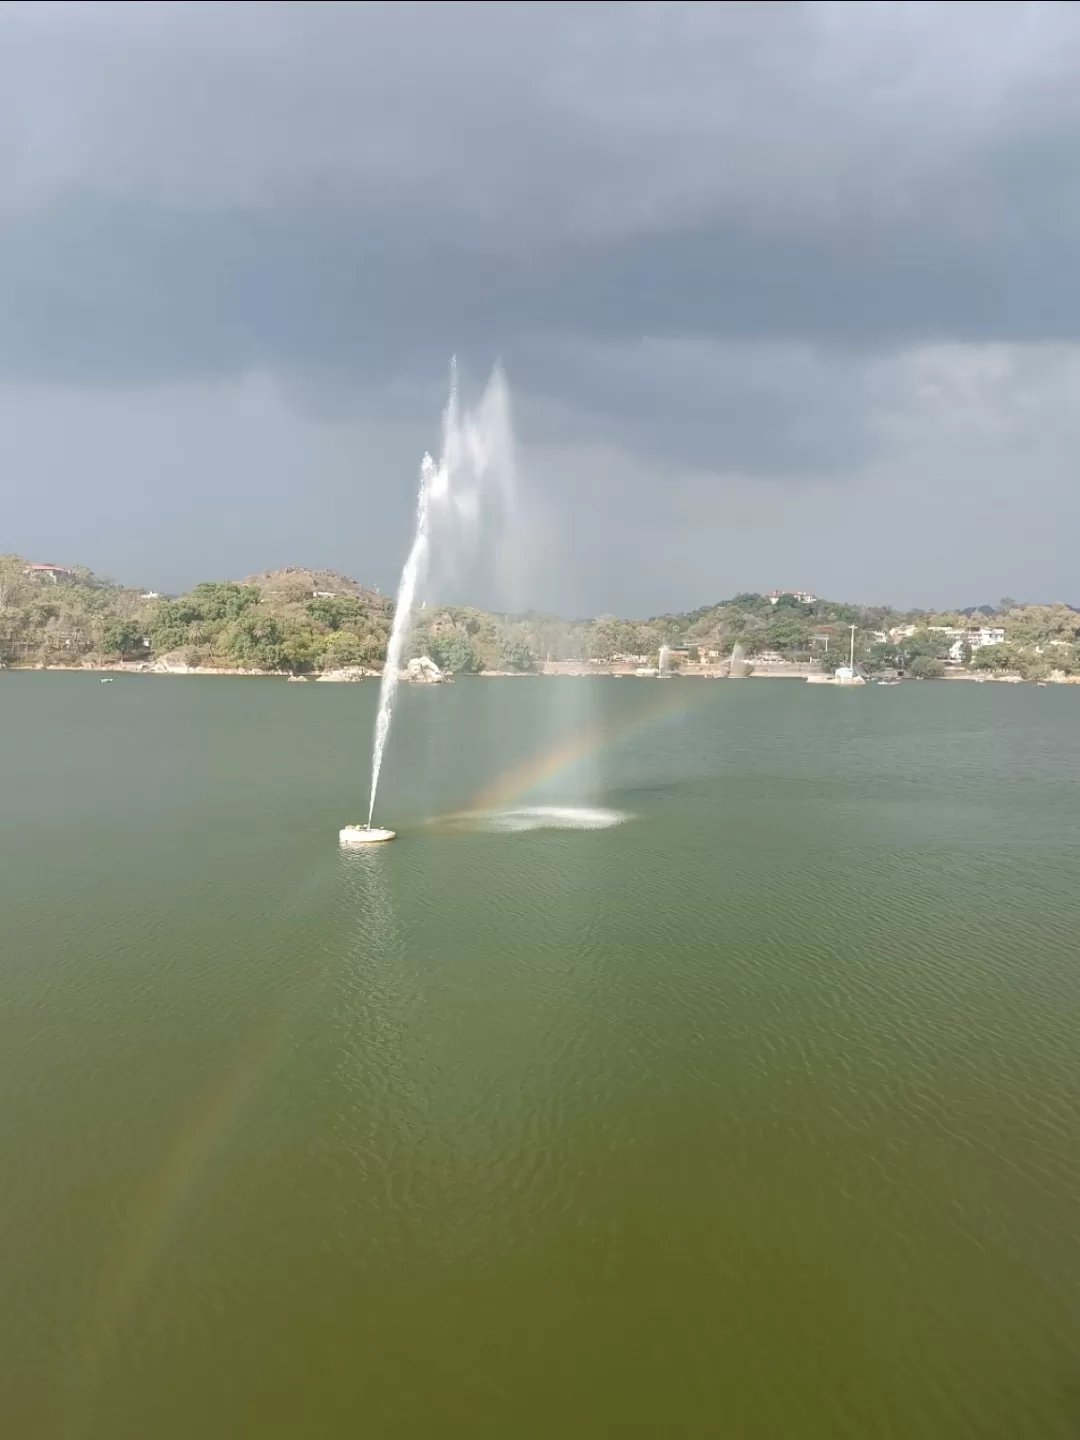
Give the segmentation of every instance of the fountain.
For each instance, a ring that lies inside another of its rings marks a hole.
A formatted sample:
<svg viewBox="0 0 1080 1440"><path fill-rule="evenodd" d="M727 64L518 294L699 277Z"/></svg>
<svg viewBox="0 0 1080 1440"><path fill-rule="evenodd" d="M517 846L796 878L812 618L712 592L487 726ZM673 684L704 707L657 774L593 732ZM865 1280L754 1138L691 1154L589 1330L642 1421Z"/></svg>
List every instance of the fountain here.
<svg viewBox="0 0 1080 1440"><path fill-rule="evenodd" d="M659 647L658 662L658 672L659 678L671 678L670 646L664 644Z"/></svg>
<svg viewBox="0 0 1080 1440"><path fill-rule="evenodd" d="M745 678L746 670L745 650L741 642L736 641L733 647L729 667L729 678Z"/></svg>
<svg viewBox="0 0 1080 1440"><path fill-rule="evenodd" d="M379 780L402 671L402 661L410 633L417 592L428 573L431 556L433 526L451 551L465 538L476 540L482 493L493 479L507 492L513 463L508 391L500 368L495 368L476 411L459 412L456 363L452 362L449 400L443 415L441 452L438 463L427 453L422 460L413 540L402 571L380 687L372 757L372 774L367 825L348 825L340 831L340 842L348 845L378 843L396 838L394 831L372 826Z"/></svg>

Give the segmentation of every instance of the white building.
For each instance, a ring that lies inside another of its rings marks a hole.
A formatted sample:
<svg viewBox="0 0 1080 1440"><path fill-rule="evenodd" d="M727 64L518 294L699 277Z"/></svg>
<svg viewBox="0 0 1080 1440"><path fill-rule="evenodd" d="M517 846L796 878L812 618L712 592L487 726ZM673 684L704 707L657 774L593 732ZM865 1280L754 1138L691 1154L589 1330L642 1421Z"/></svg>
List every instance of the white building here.
<svg viewBox="0 0 1080 1440"><path fill-rule="evenodd" d="M968 642L974 650L985 646L1001 644L1005 643L1005 631L1003 627L983 627L968 633Z"/></svg>
<svg viewBox="0 0 1080 1440"><path fill-rule="evenodd" d="M1005 632L1001 627L984 627L963 631L953 642L948 653L950 661L959 663L963 658L964 645L969 646L972 652L986 646L1004 644Z"/></svg>
<svg viewBox="0 0 1080 1440"><path fill-rule="evenodd" d="M812 593L801 590L772 590L767 597L771 604L776 605L781 597L791 597L801 603L808 604L816 603L818 597Z"/></svg>

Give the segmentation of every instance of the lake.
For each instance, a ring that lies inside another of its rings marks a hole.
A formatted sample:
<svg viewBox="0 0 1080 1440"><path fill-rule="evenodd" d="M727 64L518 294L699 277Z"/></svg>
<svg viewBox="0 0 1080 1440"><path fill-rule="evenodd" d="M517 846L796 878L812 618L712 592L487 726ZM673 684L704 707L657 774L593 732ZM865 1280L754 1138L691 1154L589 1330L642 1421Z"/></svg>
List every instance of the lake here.
<svg viewBox="0 0 1080 1440"><path fill-rule="evenodd" d="M474 680L402 691L375 814L398 840L353 855L338 850L339 826L365 817L375 688L250 679L0 673L0 1141L4 1158L0 1243L0 1434L18 1440L235 1440L239 1437L678 1437L1041 1440L1080 1435L1080 690L957 683L846 690L779 681Z"/></svg>

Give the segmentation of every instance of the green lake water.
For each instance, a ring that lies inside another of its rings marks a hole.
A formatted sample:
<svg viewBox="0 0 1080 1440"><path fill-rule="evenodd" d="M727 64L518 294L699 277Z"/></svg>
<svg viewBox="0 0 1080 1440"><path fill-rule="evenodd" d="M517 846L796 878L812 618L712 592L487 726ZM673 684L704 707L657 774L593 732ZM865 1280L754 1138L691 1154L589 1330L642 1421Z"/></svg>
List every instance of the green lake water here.
<svg viewBox="0 0 1080 1440"><path fill-rule="evenodd" d="M341 853L337 829L365 815L375 688L242 679L0 674L0 1435L11 1440L290 1440L581 1437L1057 1440L1080 1432L1080 691L939 683L846 691L787 682L477 680L402 692L375 816L400 838L366 853Z"/></svg>

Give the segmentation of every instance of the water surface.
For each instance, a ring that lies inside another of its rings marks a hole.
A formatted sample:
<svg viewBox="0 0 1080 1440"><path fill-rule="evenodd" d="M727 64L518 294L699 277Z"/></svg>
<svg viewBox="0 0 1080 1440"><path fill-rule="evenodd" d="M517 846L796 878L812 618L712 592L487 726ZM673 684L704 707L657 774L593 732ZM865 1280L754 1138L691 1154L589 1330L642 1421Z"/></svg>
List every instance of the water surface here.
<svg viewBox="0 0 1080 1440"><path fill-rule="evenodd" d="M0 1433L24 1440L471 1437L1071 1437L1080 1432L1079 1032L1080 696L1073 690L930 684L847 692L782 682L482 681L403 694L375 813L400 839L366 853L340 854L337 828L364 816L375 689L242 679L0 674L0 1142L5 1159L0 1247Z"/></svg>

